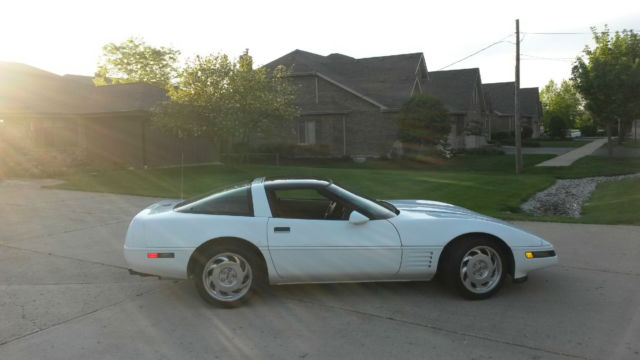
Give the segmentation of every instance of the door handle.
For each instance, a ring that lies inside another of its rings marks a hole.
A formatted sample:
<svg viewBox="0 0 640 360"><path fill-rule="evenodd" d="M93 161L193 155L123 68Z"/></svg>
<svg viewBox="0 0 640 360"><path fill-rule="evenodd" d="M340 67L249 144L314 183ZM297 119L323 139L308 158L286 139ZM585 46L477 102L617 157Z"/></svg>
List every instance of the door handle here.
<svg viewBox="0 0 640 360"><path fill-rule="evenodd" d="M274 227L274 232L290 232L290 227Z"/></svg>

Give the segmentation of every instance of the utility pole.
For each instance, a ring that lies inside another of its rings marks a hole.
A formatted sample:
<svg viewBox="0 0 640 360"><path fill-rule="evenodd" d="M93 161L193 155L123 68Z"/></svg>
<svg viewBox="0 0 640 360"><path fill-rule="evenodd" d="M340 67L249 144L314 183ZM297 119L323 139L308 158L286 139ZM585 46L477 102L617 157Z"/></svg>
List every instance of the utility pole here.
<svg viewBox="0 0 640 360"><path fill-rule="evenodd" d="M516 19L516 62L515 73L514 116L515 156L516 174L520 174L522 171L522 162L521 137L519 100L520 78L520 42L519 19Z"/></svg>

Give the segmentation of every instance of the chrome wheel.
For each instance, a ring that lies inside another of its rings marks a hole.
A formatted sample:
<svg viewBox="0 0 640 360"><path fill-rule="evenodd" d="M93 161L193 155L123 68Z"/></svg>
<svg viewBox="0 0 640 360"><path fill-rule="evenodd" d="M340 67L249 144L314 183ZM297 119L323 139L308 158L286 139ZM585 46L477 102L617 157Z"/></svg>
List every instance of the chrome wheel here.
<svg viewBox="0 0 640 360"><path fill-rule="evenodd" d="M501 258L497 251L489 246L476 246L467 252L463 257L460 266L460 277L465 288L474 293L479 294L483 294L489 292L499 284L502 276L502 263Z"/></svg>
<svg viewBox="0 0 640 360"><path fill-rule="evenodd" d="M209 260L204 267L202 274L202 280L204 288L209 295L217 300L225 302L232 302L240 299L249 291L252 281L252 269L248 262L241 256L237 254L227 252L218 254Z"/></svg>

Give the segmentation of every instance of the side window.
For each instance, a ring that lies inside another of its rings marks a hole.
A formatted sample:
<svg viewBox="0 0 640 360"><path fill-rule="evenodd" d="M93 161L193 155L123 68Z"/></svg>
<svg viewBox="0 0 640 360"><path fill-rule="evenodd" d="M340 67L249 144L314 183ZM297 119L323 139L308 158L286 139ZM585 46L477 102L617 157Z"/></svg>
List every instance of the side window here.
<svg viewBox="0 0 640 360"><path fill-rule="evenodd" d="M278 189L268 190L269 201L273 217L281 218L302 219L331 220L343 220L343 210L345 207L339 202L334 201L316 189L310 188L298 188L296 189Z"/></svg>
<svg viewBox="0 0 640 360"><path fill-rule="evenodd" d="M253 208L250 185L228 189L224 191L215 193L192 202L186 202L176 207L176 211L188 213L220 215L253 216Z"/></svg>

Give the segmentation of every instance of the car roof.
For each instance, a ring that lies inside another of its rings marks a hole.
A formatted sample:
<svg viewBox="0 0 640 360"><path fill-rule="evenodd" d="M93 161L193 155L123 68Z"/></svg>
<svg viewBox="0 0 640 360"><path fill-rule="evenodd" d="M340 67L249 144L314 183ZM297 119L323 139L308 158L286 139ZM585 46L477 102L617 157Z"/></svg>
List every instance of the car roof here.
<svg viewBox="0 0 640 360"><path fill-rule="evenodd" d="M332 180L328 179L309 177L268 177L262 178L264 186L271 188L281 188L302 186L305 187L326 187L334 183Z"/></svg>

